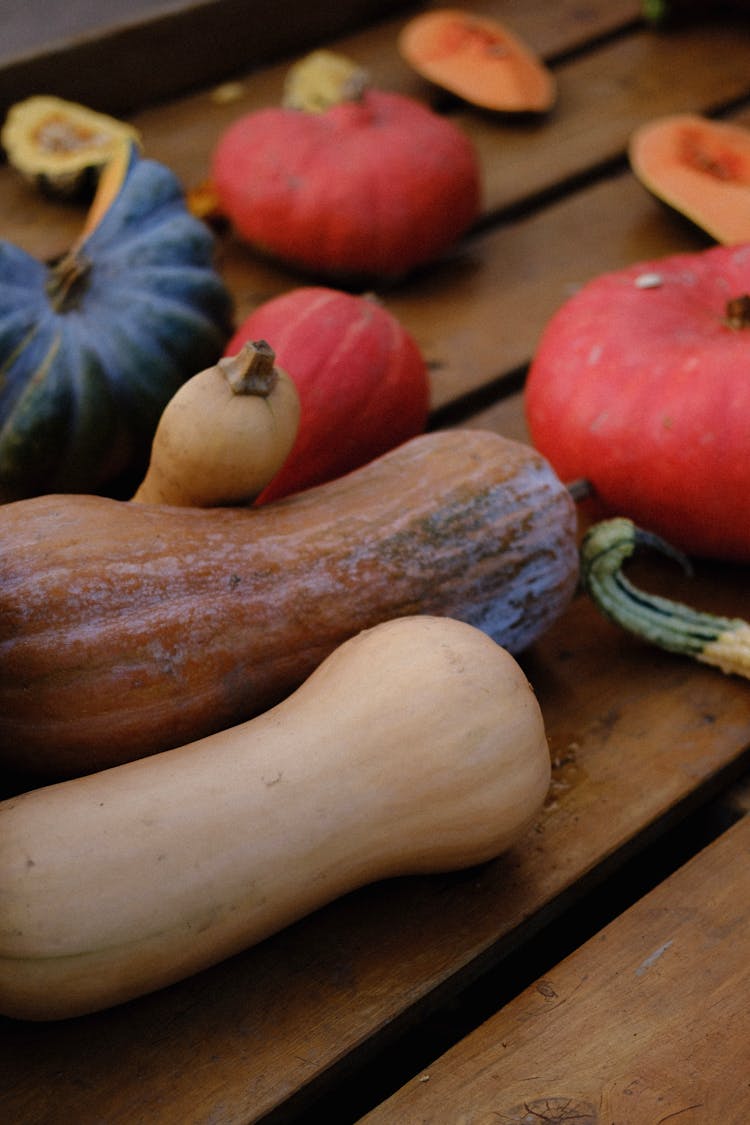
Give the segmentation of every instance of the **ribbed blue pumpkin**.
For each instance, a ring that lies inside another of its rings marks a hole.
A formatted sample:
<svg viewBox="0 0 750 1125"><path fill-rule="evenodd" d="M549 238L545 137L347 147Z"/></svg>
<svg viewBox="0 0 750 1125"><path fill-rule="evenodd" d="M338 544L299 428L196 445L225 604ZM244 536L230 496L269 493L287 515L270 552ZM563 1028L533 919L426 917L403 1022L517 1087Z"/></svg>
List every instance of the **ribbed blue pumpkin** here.
<svg viewBox="0 0 750 1125"><path fill-rule="evenodd" d="M214 265L214 239L209 229L188 212L179 181L168 167L143 157L130 145L119 161L114 159L103 176L80 240L59 260L46 265L8 242L0 242L0 502L51 492L108 492L129 475L145 470L153 434L165 404L185 380L220 357L231 328L231 297Z"/></svg>

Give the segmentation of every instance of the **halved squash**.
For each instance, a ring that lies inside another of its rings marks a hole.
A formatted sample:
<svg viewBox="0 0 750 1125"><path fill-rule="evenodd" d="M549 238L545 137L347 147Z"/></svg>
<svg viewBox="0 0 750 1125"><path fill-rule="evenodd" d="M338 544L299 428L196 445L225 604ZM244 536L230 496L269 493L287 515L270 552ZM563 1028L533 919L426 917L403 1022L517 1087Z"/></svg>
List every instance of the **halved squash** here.
<svg viewBox="0 0 750 1125"><path fill-rule="evenodd" d="M499 21L458 9L435 9L414 17L403 27L398 40L398 48L403 58L424 78L472 104L491 110L509 112L541 112L550 109L556 98L556 83L551 72L531 48Z"/></svg>
<svg viewBox="0 0 750 1125"><path fill-rule="evenodd" d="M100 171L125 140L140 145L140 134L133 126L83 105L50 95L34 95L11 106L0 135L0 140L10 163L23 177L49 195L63 197L90 194L95 186Z"/></svg>
<svg viewBox="0 0 750 1125"><path fill-rule="evenodd" d="M750 241L750 129L728 122L718 121L694 114L677 114L654 119L635 130L629 141L629 157L632 170L641 183L659 199L686 217L720 243L730 245Z"/></svg>

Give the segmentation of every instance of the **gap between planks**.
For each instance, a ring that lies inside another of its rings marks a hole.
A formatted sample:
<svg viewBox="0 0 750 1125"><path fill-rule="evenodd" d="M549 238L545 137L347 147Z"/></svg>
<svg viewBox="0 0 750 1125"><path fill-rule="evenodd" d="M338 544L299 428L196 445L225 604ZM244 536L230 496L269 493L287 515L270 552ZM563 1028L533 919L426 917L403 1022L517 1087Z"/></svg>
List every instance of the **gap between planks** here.
<svg viewBox="0 0 750 1125"><path fill-rule="evenodd" d="M358 1065L349 1063L347 1075L336 1074L333 1091L317 1097L308 1090L257 1121L256 1125L304 1125L314 1117L331 1125L354 1125L421 1073L429 1070L430 1065L535 982L542 980L554 967L673 874L750 812L750 770L626 862L611 879L589 891L575 906L460 992L433 1010L410 1029Z"/></svg>

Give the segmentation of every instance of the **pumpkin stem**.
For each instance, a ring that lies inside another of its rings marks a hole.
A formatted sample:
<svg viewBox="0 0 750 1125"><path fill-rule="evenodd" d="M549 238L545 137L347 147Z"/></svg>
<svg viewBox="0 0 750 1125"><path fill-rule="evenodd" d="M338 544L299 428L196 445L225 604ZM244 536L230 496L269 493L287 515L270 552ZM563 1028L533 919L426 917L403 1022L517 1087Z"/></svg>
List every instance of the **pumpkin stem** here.
<svg viewBox="0 0 750 1125"><path fill-rule="evenodd" d="M734 329L741 329L750 327L750 295L745 294L739 297L734 298L728 301L726 307L726 322L728 326Z"/></svg>
<svg viewBox="0 0 750 1125"><path fill-rule="evenodd" d="M586 478L577 478L572 481L568 482L566 486L569 493L572 498L576 503L584 501L592 497L595 491L592 482Z"/></svg>
<svg viewBox="0 0 750 1125"><path fill-rule="evenodd" d="M255 342L247 341L236 355L223 357L216 363L235 394L268 397L278 380L278 373L275 364L275 352L265 340Z"/></svg>
<svg viewBox="0 0 750 1125"><path fill-rule="evenodd" d="M690 560L661 538L636 526L628 519L618 517L600 522L591 527L582 540L580 551L582 585L600 610L621 627L666 650L690 656L694 659L720 668L724 672L750 678L750 624L741 619L732 619L697 611L681 603L643 591L632 584L622 573L622 565L640 546L650 547L678 561L690 572Z"/></svg>
<svg viewBox="0 0 750 1125"><path fill-rule="evenodd" d="M86 282L91 269L91 261L79 252L73 250L66 253L50 266L49 274L45 288L53 309L58 313L63 313L79 304L86 287Z"/></svg>
<svg viewBox="0 0 750 1125"><path fill-rule="evenodd" d="M327 50L316 50L290 68L285 81L282 103L284 107L314 113L324 112L331 107L346 102L355 102L361 100L369 84L369 77L366 70L346 57Z"/></svg>

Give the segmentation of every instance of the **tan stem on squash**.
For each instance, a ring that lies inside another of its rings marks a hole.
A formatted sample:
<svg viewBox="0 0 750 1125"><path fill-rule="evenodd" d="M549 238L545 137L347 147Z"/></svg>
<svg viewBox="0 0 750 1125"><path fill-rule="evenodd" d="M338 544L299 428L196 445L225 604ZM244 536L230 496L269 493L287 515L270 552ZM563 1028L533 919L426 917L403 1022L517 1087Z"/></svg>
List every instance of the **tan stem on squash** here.
<svg viewBox="0 0 750 1125"><path fill-rule="evenodd" d="M46 293L55 312L62 313L77 305L86 286L91 269L91 261L75 247L69 251L50 267L46 288Z"/></svg>
<svg viewBox="0 0 750 1125"><path fill-rule="evenodd" d="M245 395L253 394L262 397L267 397L277 383L278 375L275 364L275 352L265 340L255 341L247 341L235 356L225 356L218 361L217 366L227 381L233 393Z"/></svg>
<svg viewBox="0 0 750 1125"><path fill-rule="evenodd" d="M741 329L750 328L750 295L746 294L732 299L727 302L725 313L727 325L734 329Z"/></svg>

